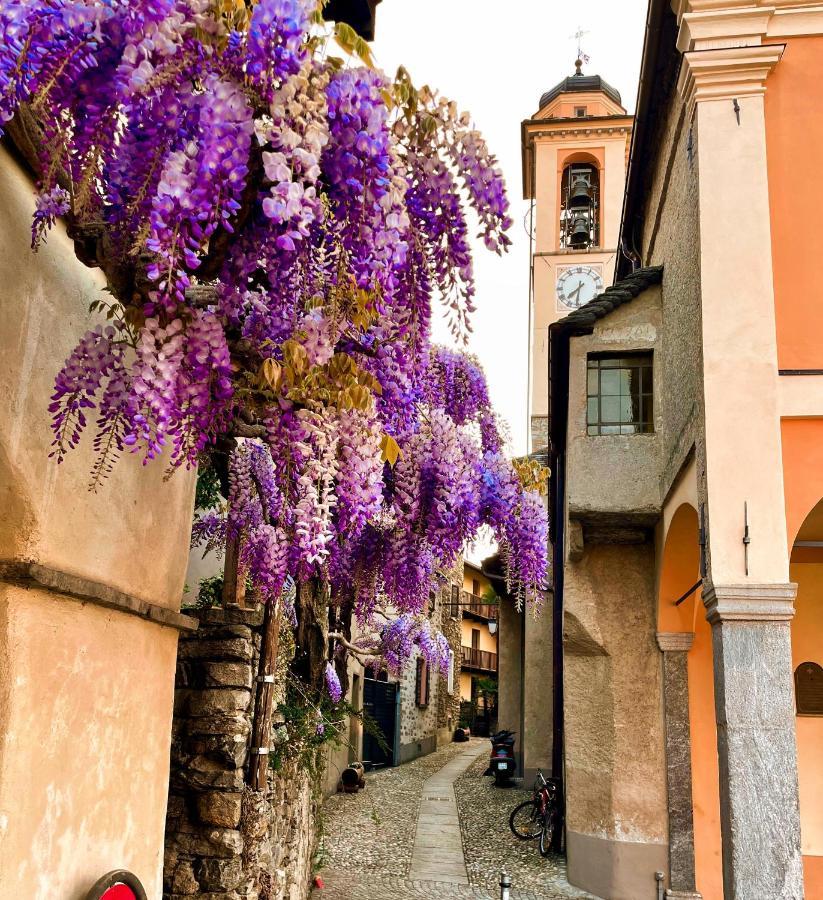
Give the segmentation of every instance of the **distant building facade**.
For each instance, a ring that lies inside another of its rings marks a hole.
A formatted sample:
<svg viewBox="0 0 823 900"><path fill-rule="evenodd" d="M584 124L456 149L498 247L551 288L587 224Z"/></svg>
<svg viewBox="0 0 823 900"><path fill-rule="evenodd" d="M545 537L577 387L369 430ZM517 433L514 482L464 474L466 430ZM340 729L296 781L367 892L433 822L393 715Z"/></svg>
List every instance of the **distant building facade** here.
<svg viewBox="0 0 823 900"><path fill-rule="evenodd" d="M464 720L469 724L475 734L487 734L495 719L498 672L499 600L491 581L478 565L466 561L464 565L462 589L459 594L459 610L461 633L461 661L460 694Z"/></svg>

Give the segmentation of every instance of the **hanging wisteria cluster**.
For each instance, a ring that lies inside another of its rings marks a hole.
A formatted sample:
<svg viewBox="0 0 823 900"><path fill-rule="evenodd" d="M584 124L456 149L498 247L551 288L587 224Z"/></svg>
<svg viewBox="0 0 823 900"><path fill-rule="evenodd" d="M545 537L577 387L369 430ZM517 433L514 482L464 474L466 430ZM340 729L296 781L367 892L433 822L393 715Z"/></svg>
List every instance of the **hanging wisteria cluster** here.
<svg viewBox="0 0 823 900"><path fill-rule="evenodd" d="M54 453L58 461L94 426L95 481L106 476L119 453L190 467L229 438L242 438L230 458L227 515L212 511L195 524L195 538L214 545L237 540L241 567L264 598L278 597L286 579L325 578L377 635L371 648L395 668L415 645L439 666L444 643L425 623L424 608L433 579L486 524L505 548L511 590L520 597L537 598L545 585L547 523L540 495L526 489L504 454L481 367L466 355L430 345L432 305L442 297L458 332L467 327L474 296L468 215L471 209L487 248L501 253L511 224L501 172L468 116L429 89L416 90L402 69L393 81L372 67L367 50L342 29L337 36L364 63L349 67L332 55L315 0L263 0L245 5L204 0L0 0L0 125L28 137L40 181L31 235L36 248L58 217L64 217L81 260L104 270L113 297L108 324L85 334L57 377L53 399ZM378 610L393 609L394 617L378 627Z"/></svg>

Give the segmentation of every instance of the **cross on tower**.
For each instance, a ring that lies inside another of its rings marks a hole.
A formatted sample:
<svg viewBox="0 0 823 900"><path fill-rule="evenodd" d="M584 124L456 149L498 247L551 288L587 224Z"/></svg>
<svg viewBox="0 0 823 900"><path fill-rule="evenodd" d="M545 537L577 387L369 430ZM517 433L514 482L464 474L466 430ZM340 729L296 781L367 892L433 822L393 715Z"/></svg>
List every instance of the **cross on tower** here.
<svg viewBox="0 0 823 900"><path fill-rule="evenodd" d="M584 30L579 26L577 30L571 37L577 42L577 59L582 63L587 63L590 61L590 57L582 51L582 38L590 32L586 30Z"/></svg>

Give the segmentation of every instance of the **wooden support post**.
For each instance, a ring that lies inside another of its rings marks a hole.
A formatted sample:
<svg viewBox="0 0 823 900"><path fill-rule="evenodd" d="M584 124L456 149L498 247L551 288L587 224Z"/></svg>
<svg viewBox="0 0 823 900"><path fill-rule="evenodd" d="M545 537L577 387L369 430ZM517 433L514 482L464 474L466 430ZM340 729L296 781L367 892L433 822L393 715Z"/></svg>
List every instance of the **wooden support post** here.
<svg viewBox="0 0 823 900"><path fill-rule="evenodd" d="M226 542L222 598L223 606L236 605L245 608L246 585L244 576L239 569L239 538L229 538Z"/></svg>
<svg viewBox="0 0 823 900"><path fill-rule="evenodd" d="M283 603L280 599L265 604L263 628L257 679L257 688L251 740L252 751L248 767L247 782L252 790L261 791L265 789L267 781L266 776L269 763L268 753L254 752L264 747L267 752L270 745L275 691L274 680L278 654L280 628L282 617Z"/></svg>

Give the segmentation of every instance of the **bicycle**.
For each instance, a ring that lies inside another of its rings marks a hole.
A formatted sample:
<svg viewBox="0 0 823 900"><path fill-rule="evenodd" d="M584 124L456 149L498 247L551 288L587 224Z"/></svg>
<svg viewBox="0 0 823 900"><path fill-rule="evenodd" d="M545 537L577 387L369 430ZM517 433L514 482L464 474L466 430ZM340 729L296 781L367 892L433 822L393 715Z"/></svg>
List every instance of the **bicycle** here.
<svg viewBox="0 0 823 900"><path fill-rule="evenodd" d="M515 837L522 840L531 840L539 838L539 848L541 856L545 857L549 856L556 827L558 826L560 817L557 799L558 786L554 780L547 780L543 775L539 768L533 791L533 797L515 807L510 814L509 821L510 828Z"/></svg>

